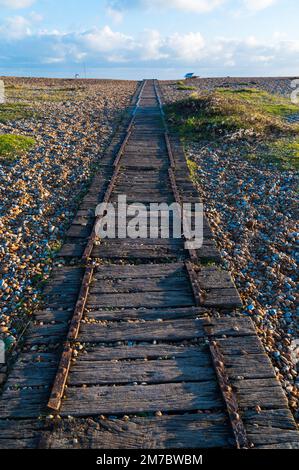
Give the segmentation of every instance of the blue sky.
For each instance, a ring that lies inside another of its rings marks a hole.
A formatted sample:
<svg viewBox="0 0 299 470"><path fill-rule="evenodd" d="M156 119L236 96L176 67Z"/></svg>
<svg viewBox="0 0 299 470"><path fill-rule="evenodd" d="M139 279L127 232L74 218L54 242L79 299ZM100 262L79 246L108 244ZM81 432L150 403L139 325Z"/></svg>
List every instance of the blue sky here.
<svg viewBox="0 0 299 470"><path fill-rule="evenodd" d="M76 72L89 77L100 77L139 78L154 76L160 78L178 78L187 71L193 71L202 76L299 75L299 35L298 30L299 0L81 0L0 0L0 74L60 76L71 76Z"/></svg>

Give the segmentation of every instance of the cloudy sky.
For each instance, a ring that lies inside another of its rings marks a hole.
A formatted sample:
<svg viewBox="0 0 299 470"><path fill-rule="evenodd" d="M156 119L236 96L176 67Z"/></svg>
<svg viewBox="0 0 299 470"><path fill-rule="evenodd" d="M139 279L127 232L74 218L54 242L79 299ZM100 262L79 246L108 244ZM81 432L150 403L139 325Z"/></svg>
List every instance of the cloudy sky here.
<svg viewBox="0 0 299 470"><path fill-rule="evenodd" d="M0 75L14 74L19 75L71 76L77 72L84 76L107 76L123 78L144 77L175 78L190 70L203 76L232 75L242 76L251 75L299 75L299 0L0 0Z"/></svg>

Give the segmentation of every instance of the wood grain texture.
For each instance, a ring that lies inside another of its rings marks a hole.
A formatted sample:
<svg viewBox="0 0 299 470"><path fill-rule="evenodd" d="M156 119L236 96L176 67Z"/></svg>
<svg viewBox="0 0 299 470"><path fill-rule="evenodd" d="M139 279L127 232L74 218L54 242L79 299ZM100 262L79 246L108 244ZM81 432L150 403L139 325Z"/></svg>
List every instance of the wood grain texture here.
<svg viewBox="0 0 299 470"><path fill-rule="evenodd" d="M70 414L74 416L88 416L104 414L120 414L165 411L175 411L206 410L218 408L222 408L223 404L219 394L216 380L207 382L195 383L172 383L152 385L142 385L132 386L128 385L113 387L109 387L105 386L101 387L76 388L70 387L67 390L66 397L63 401L60 415L65 416Z"/></svg>
<svg viewBox="0 0 299 470"><path fill-rule="evenodd" d="M64 448L114 449L118 448L125 449L149 449L194 448L231 447L232 443L232 438L227 421L224 413L213 413L209 414L195 414L189 415L165 416L158 418L133 418L127 422L119 419L113 420L82 420L76 419L71 426L63 424L53 433L48 433L47 448L57 449ZM77 435L78 445L73 443L73 435Z"/></svg>

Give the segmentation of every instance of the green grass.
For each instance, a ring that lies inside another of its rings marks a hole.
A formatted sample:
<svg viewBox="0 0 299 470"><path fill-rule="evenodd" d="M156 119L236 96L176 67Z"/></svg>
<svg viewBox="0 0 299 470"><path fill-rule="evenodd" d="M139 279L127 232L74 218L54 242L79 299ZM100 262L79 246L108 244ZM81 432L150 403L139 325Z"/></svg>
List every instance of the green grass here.
<svg viewBox="0 0 299 470"><path fill-rule="evenodd" d="M24 85L10 85L6 87L7 97L11 100L20 100L32 102L36 101L45 102L61 102L71 100L77 100L82 97L83 87L53 87L49 86L34 88Z"/></svg>
<svg viewBox="0 0 299 470"><path fill-rule="evenodd" d="M184 85L180 85L176 88L181 91L186 90L196 90L196 87L192 86Z"/></svg>
<svg viewBox="0 0 299 470"><path fill-rule="evenodd" d="M183 91L188 90L196 90L196 87L185 84L187 83L183 81L179 81L178 83L177 81L177 90Z"/></svg>
<svg viewBox="0 0 299 470"><path fill-rule="evenodd" d="M209 93L193 93L183 100L167 106L166 109L171 123L178 128L182 136L202 139L203 138L217 138L233 131L242 130L251 130L256 134L265 136L270 135L295 134L299 132L299 125L286 122L285 117L295 113L299 113L299 106L291 103L286 99L278 96L271 95L266 92L255 89L245 89L235 90L220 89Z"/></svg>
<svg viewBox="0 0 299 470"><path fill-rule="evenodd" d="M19 135L5 134L0 136L0 160L9 160L11 161L27 152L32 149L35 144L35 140L33 138Z"/></svg>
<svg viewBox="0 0 299 470"><path fill-rule="evenodd" d="M33 116L35 114L29 109L28 105L21 103L10 103L8 104L0 104L0 122L2 123L6 123L10 121L14 121L29 118Z"/></svg>
<svg viewBox="0 0 299 470"><path fill-rule="evenodd" d="M234 147L236 140L246 143L248 158L261 158L272 162L285 169L298 169L299 147L299 123L290 123L286 120L286 116L299 113L299 106L292 103L286 98L253 88L243 88L235 90L221 88L212 92L192 93L186 98L167 106L166 112L170 125L176 129L184 140L202 141L202 140L214 142L235 132L237 133L234 141L227 144Z"/></svg>
<svg viewBox="0 0 299 470"><path fill-rule="evenodd" d="M299 170L299 136L291 139L289 138L283 138L269 142L268 142L255 152L249 155L249 157L254 159L259 158L274 163L279 167L284 170L290 170L292 169Z"/></svg>
<svg viewBox="0 0 299 470"><path fill-rule="evenodd" d="M198 175L198 166L193 160L189 159L187 159L187 163L190 173L192 179L195 180Z"/></svg>
<svg viewBox="0 0 299 470"><path fill-rule="evenodd" d="M244 88L235 90L231 90L219 88L217 91L232 100L236 98L248 104L249 106L253 105L259 112L268 114L271 116L275 116L284 117L299 112L299 107L291 102L287 99L283 97L277 95L273 95L265 91L260 90L255 88Z"/></svg>

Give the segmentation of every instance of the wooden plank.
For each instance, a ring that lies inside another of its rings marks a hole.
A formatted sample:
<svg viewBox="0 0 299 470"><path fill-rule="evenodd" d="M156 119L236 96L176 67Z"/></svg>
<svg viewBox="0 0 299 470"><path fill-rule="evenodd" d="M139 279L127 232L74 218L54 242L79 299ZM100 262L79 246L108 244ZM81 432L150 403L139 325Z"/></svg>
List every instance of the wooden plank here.
<svg viewBox="0 0 299 470"><path fill-rule="evenodd" d="M289 409L285 408L283 409L277 409L261 410L258 412L254 410L248 410L243 412L243 419L246 425L250 439L256 448L299 448L299 435L296 423Z"/></svg>
<svg viewBox="0 0 299 470"><path fill-rule="evenodd" d="M184 263L172 263L170 264L146 264L146 270L144 265L115 265L99 266L95 268L94 275L95 279L118 278L133 278L137 277L142 278L161 277L171 275L181 275L186 272L185 268Z"/></svg>
<svg viewBox="0 0 299 470"><path fill-rule="evenodd" d="M130 187L130 185L136 186L138 187L143 185L143 184L147 185L151 185L155 188L158 189L163 186L169 187L169 183L167 170L166 167L163 171L163 168L160 172L156 171L151 172L149 171L144 171L132 172L128 168L124 174L121 168L120 173L118 184L121 185Z"/></svg>
<svg viewBox="0 0 299 470"><path fill-rule="evenodd" d="M120 419L110 420L101 420L91 419L87 420L75 419L71 423L63 422L60 427L48 435L47 448L56 449L74 448L99 449L142 449L191 448L199 448L230 447L232 438L225 414L220 412L207 414L191 414L145 418L132 418L129 422ZM78 445L74 444L74 435L78 439Z"/></svg>
<svg viewBox="0 0 299 470"><path fill-rule="evenodd" d="M7 382L5 387L28 387L45 386L49 386L52 382L55 376L58 362L58 357L55 363L45 362L47 363L27 363L23 364L19 362L15 365L10 374Z"/></svg>
<svg viewBox="0 0 299 470"><path fill-rule="evenodd" d="M237 380L233 380L232 383L236 393L239 405L242 408L254 408L258 406L263 409L288 408L288 403L286 397L278 380L269 378L271 379L255 379Z"/></svg>
<svg viewBox="0 0 299 470"><path fill-rule="evenodd" d="M121 329L118 323L108 323L107 325L97 324L82 324L79 337L79 340L83 342L99 342L136 341L146 341L151 342L154 340L175 341L179 341L196 338L200 338L204 336L203 326L201 322L196 320L178 320L174 321L168 321L160 322L150 321L143 323L123 323Z"/></svg>
<svg viewBox="0 0 299 470"><path fill-rule="evenodd" d="M280 430L278 435L274 435L273 430L263 427L257 428L249 426L248 429L248 435L251 440L256 447L262 446L266 448L269 446L279 448L299 448L299 434L297 430L288 430L286 431ZM284 446L287 445L287 447Z"/></svg>
<svg viewBox="0 0 299 470"><path fill-rule="evenodd" d="M0 449L2 450L23 449L33 449L37 447L38 445L39 437L37 434L35 437L29 438L21 437L17 439L16 438L10 439L11 438L1 439L0 437Z"/></svg>
<svg viewBox="0 0 299 470"><path fill-rule="evenodd" d="M54 344L59 343L65 338L68 330L68 325L65 323L59 323L61 324L50 325L46 325L32 326L29 331L26 337L25 344L30 345Z"/></svg>
<svg viewBox="0 0 299 470"><path fill-rule="evenodd" d="M196 250L196 253L199 260L205 261L209 261L217 263L221 262L221 257L217 248L216 247L215 243L210 244L210 240L204 239L204 243L202 247L201 248Z"/></svg>
<svg viewBox="0 0 299 470"><path fill-rule="evenodd" d="M228 374L231 379L236 379L237 377L242 376L246 379L263 378L275 378L276 376L272 365L267 355L264 353L262 354L254 354L238 357L230 356L224 357L225 368Z"/></svg>
<svg viewBox="0 0 299 470"><path fill-rule="evenodd" d="M30 389L26 389L22 389L16 390L6 389L3 394L0 401L0 419L17 418L36 418L46 413L46 404L49 397L49 390L45 388L36 388Z"/></svg>
<svg viewBox="0 0 299 470"><path fill-rule="evenodd" d="M178 291L191 292L191 288L189 284L189 280L185 277L179 278L175 277L159 279L149 280L145 278L141 280L137 279L131 280L130 279L124 280L109 280L93 281L90 288L90 294L94 295L112 293L121 293L154 292L167 292Z"/></svg>
<svg viewBox="0 0 299 470"><path fill-rule="evenodd" d="M189 357L185 359L165 360L150 360L152 361L136 360L129 362L120 361L116 363L107 361L100 362L90 361L80 361L80 359L74 364L69 375L68 384L72 386L77 386L85 384L90 385L129 384L134 382L152 384L156 383L187 382L196 381L203 382L215 379L215 375L208 354L205 354L206 363L201 366L197 364L197 359Z"/></svg>
<svg viewBox="0 0 299 470"><path fill-rule="evenodd" d="M205 344L201 344L194 346L186 346L179 343L177 345L173 344L161 344L153 345L149 344L143 345L134 344L134 347L130 346L117 346L113 347L101 346L96 346L91 348L87 348L86 353L80 354L79 359L81 362L86 361L101 361L118 360L120 361L125 360L146 359L150 360L162 358L163 359L184 359L189 358L192 360L196 360L197 365L204 366L207 362L208 346Z"/></svg>
<svg viewBox="0 0 299 470"><path fill-rule="evenodd" d="M108 310L102 310L94 309L86 312L85 317L89 319L101 320L120 321L120 320L124 321L136 319L142 320L159 320L157 319L167 320L187 318L194 318L198 316L206 314L207 310L203 308L196 307L178 308L175 307L171 308L166 308L158 309L160 308L146 309L144 308L136 309Z"/></svg>
<svg viewBox="0 0 299 470"><path fill-rule="evenodd" d="M210 336L220 336L224 335L240 336L253 334L252 324L246 319L219 319L217 323L214 320L212 324L206 320L194 319L184 319L182 320L166 321L162 322L156 321L149 321L138 323L123 323L121 329L118 322L103 324L82 324L79 337L79 340L83 342L101 342L105 343L109 342L126 341L139 341L152 342L153 340L174 341L180 341L197 338L201 338L205 336L204 325L209 324Z"/></svg>
<svg viewBox="0 0 299 470"><path fill-rule="evenodd" d="M64 323L70 320L72 316L73 309L67 310L53 310L47 309L49 310L40 310L35 312L34 315L34 319L38 322L48 323L55 322L60 322Z"/></svg>
<svg viewBox="0 0 299 470"><path fill-rule="evenodd" d="M169 192L168 196L162 195L156 196L154 200L151 196L150 198L144 191L144 194L139 194L137 202L145 205L150 208L150 204L155 203L162 203L170 205L174 202L174 198L172 194L170 193ZM128 192L127 195L127 204L133 205L136 204L136 197ZM113 192L110 201L114 203L118 203L118 195Z"/></svg>
<svg viewBox="0 0 299 470"><path fill-rule="evenodd" d="M169 307L173 306L177 307L194 306L194 301L191 292L170 292L170 293L162 291L163 292L153 292L131 293L127 294L123 293L105 294L94 295L90 294L87 301L87 308L93 308L96 306L97 308L108 307L124 307L128 308L133 307L140 307L144 306L149 307Z"/></svg>
<svg viewBox="0 0 299 470"><path fill-rule="evenodd" d="M234 355L247 357L250 354L265 354L265 350L261 342L256 335L254 336L247 336L235 337L221 338L217 340L217 343L220 348L222 353L225 357L228 356Z"/></svg>
<svg viewBox="0 0 299 470"><path fill-rule="evenodd" d="M148 190L153 191L162 191L163 193L166 191L170 192L171 188L169 182L167 182L166 174L165 172L165 177L161 182L161 179L152 180L148 180L148 178L141 179L140 176L138 179L130 180L119 179L117 186L117 190L119 191L123 190L125 192L122 194L126 194L127 190L133 189L133 190L138 192L143 190L143 192L147 192Z"/></svg>
<svg viewBox="0 0 299 470"><path fill-rule="evenodd" d="M251 337L237 337L238 347L236 347L236 340L232 340L232 338L227 338L218 340L217 343L223 355L223 359L226 370L230 378L235 379L240 376L247 378L275 378L276 376L275 372L270 360L257 336Z"/></svg>
<svg viewBox="0 0 299 470"><path fill-rule="evenodd" d="M156 247L150 246L145 247L136 249L133 246L124 248L118 245L113 246L105 248L106 247L97 246L94 248L91 257L92 258L110 260L151 260L155 261L164 260L171 260L184 259L187 255L183 247L179 250L172 249L171 247L166 247L162 245L156 245ZM74 251L68 253L68 256L74 256L74 253L79 253L78 249L74 247Z"/></svg>
<svg viewBox="0 0 299 470"><path fill-rule="evenodd" d="M81 267L73 266L65 266L61 267L55 267L52 272L51 274L51 278L49 279L54 279L62 277L66 277L68 278L75 277L73 278L80 277L80 276L82 272L82 268Z"/></svg>
<svg viewBox="0 0 299 470"><path fill-rule="evenodd" d="M255 426L256 428L261 427L267 427L272 430L275 435L278 435L280 430L297 430L297 426L295 422L292 414L289 409L279 409L261 410L257 412L256 410L249 410L243 411L243 419L246 425Z"/></svg>
<svg viewBox="0 0 299 470"><path fill-rule="evenodd" d="M235 318L224 318L210 319L206 329L207 333L214 337L233 336L241 336L256 335L256 334L252 320L249 318L241 318L237 317Z"/></svg>
<svg viewBox="0 0 299 470"><path fill-rule="evenodd" d="M35 420L19 420L21 421L13 420L10 421L6 420L0 420L0 450L9 449L30 449L37 448L41 433L43 429L43 422Z"/></svg>
<svg viewBox="0 0 299 470"><path fill-rule="evenodd" d="M77 388L69 387L66 392L66 397L63 401L60 416L66 416L70 414L74 416L87 416L103 414L118 414L150 412L163 411L174 411L206 410L218 408L222 408L223 404L218 390L216 381L196 383L178 383L130 386L130 385L111 387L104 386L102 387L94 386L86 388Z"/></svg>
<svg viewBox="0 0 299 470"><path fill-rule="evenodd" d="M81 212L82 214L82 211L78 211L72 222L72 226L76 226L74 225L85 227L92 227L95 217L95 213L93 210L90 214L88 211L83 211L84 215L80 215Z"/></svg>
<svg viewBox="0 0 299 470"><path fill-rule="evenodd" d="M299 443L297 442L288 442L286 443L272 444L268 444L264 446L262 445L256 445L256 448L259 449L299 449Z"/></svg>
<svg viewBox="0 0 299 470"><path fill-rule="evenodd" d="M214 267L208 267L202 266L197 274L199 283L202 288L206 290L211 289L228 289L234 287L231 275L228 272L213 266Z"/></svg>
<svg viewBox="0 0 299 470"><path fill-rule="evenodd" d="M43 423L35 420L23 420L19 421L15 420L0 420L0 440L9 438L14 439L19 439L22 437L27 438L34 437L43 427Z"/></svg>
<svg viewBox="0 0 299 470"><path fill-rule="evenodd" d="M98 246L101 248L107 248L111 249L111 247L115 247L115 249L123 249L132 248L139 249L139 248L143 249L147 248L148 249L156 249L156 247L167 248L175 250L180 249L178 248L184 244L182 239L173 238L165 239L161 238L131 239L128 238L124 239L116 238L111 239L106 239L102 240L101 245Z"/></svg>
<svg viewBox="0 0 299 470"><path fill-rule="evenodd" d="M90 225L86 227L81 225L77 225L73 224L67 232L66 236L68 237L77 238L87 238L90 236L92 228L92 226Z"/></svg>
<svg viewBox="0 0 299 470"><path fill-rule="evenodd" d="M83 244L79 242L77 243L65 243L59 253L59 257L63 258L64 257L70 258L77 257L82 257L82 255L84 251L84 244Z"/></svg>
<svg viewBox="0 0 299 470"><path fill-rule="evenodd" d="M113 192L114 195L121 195L126 194L128 198L129 197L135 197L137 202L139 199L139 197L143 197L145 195L151 198L153 202L155 202L157 198L161 198L163 197L168 200L170 191L167 188L159 189L142 188L142 187L138 188L135 186L131 184L131 185L126 187L122 187L116 186Z"/></svg>
<svg viewBox="0 0 299 470"><path fill-rule="evenodd" d="M230 288L222 289L215 288L208 291L204 291L203 299L202 304L207 307L231 308L241 308L243 304L237 290L233 287Z"/></svg>
<svg viewBox="0 0 299 470"><path fill-rule="evenodd" d="M22 352L18 358L16 364L21 364L25 365L26 363L52 363L57 364L58 352L35 352L31 351L29 352ZM30 365L31 368L31 364Z"/></svg>

